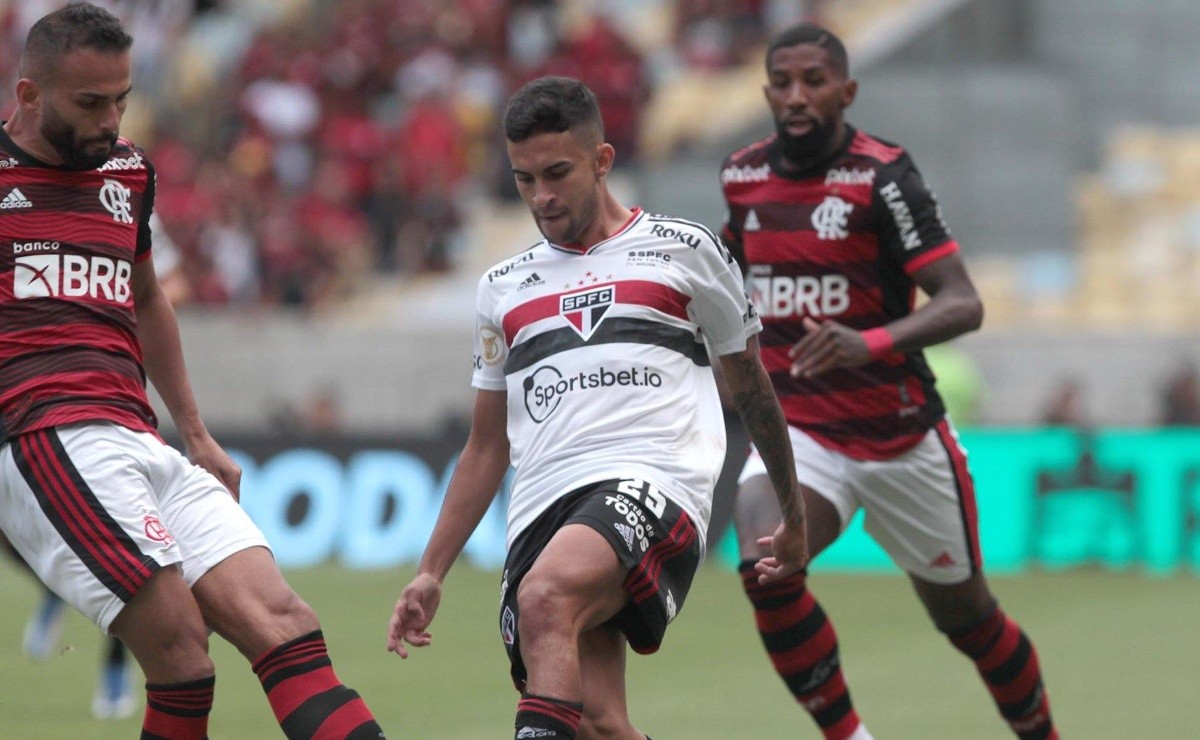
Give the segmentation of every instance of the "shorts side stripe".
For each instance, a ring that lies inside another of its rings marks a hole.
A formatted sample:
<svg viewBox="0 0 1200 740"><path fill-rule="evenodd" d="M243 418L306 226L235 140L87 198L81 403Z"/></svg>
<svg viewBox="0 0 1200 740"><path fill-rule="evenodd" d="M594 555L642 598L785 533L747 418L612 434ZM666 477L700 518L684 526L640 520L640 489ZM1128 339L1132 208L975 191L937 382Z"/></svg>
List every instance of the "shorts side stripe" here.
<svg viewBox="0 0 1200 740"><path fill-rule="evenodd" d="M640 604L659 592L658 577L662 570L664 562L684 551L696 539L696 531L687 514L681 514L680 518L665 538L654 545L647 551L640 564L627 578L625 586L634 602Z"/></svg>
<svg viewBox="0 0 1200 740"><path fill-rule="evenodd" d="M103 585L124 601L128 601L158 566L141 553L133 541L106 512L70 460L53 430L45 430L22 435L14 447L14 459L47 518L79 558Z"/></svg>
<svg viewBox="0 0 1200 740"><path fill-rule="evenodd" d="M85 522L98 533L101 545L117 564L117 571L133 578L134 586L131 595L158 569L157 563L143 553L133 540L108 513L70 459L57 434L52 428L45 434L45 444L51 448L52 452L48 459L62 480L68 496L78 502L81 507Z"/></svg>
<svg viewBox="0 0 1200 740"><path fill-rule="evenodd" d="M94 538L80 523L79 518L67 503L62 503L59 489L47 470L41 464L35 467L33 463L46 453L38 451L35 437L40 437L41 431L18 437L13 450L15 461L45 515L74 552L105 586L122 598L126 598L124 588L107 574L103 552L97 550Z"/></svg>
<svg viewBox="0 0 1200 740"><path fill-rule="evenodd" d="M968 468L965 454L947 421L944 419L936 425L937 436L947 454L955 481L966 542L972 573L978 572L983 565L978 532L978 517L973 480Z"/></svg>
<svg viewBox="0 0 1200 740"><path fill-rule="evenodd" d="M73 463L54 429L48 429L42 437L46 453L47 469L60 481L67 501L71 501L81 513L83 523L88 531L96 533L96 539L109 559L116 564L118 572L131 573L141 577L136 582L139 586L152 572L145 564L146 558L133 541L120 527L99 501ZM123 559L127 567L124 571L120 565Z"/></svg>

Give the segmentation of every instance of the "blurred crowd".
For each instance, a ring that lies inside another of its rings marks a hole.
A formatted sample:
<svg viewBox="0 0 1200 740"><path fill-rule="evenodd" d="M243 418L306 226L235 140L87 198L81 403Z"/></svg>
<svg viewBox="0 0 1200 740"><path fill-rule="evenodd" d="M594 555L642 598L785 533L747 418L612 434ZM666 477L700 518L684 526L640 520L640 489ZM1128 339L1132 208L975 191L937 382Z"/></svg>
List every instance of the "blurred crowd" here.
<svg viewBox="0 0 1200 740"><path fill-rule="evenodd" d="M610 140L620 151L619 164L637 163L640 119L658 80L682 67L711 71L740 64L760 53L769 24L798 16L808 7L799 0L681 0L653 2L560 3L549 0L288 0L272 4L286 9L247 33L245 3L232 0L96 0L120 14L134 38L135 83L145 114L136 120L137 142L147 149L159 175L156 206L164 231L177 247L191 303L207 306L292 306L318 310L356 292L372 275L437 273L452 269L463 248L464 205L473 197L516 198L506 169L499 121L506 96L526 81L546 73L580 77L598 94ZM27 27L64 0L23 0L0 10L0 115L10 110L19 52ZM651 59L630 40L629 21L653 6L669 15L672 45ZM202 44L202 53L183 53L190 45Z"/></svg>

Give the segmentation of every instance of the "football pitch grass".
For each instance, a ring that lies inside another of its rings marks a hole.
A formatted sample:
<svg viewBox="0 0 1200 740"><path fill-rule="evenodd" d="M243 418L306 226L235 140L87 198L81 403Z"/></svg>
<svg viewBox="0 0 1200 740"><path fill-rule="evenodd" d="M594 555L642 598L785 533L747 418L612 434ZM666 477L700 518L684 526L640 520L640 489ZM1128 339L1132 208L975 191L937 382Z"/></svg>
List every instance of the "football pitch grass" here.
<svg viewBox="0 0 1200 740"><path fill-rule="evenodd" d="M1189 575L1158 580L1135 574L1073 571L993 578L994 592L1037 643L1061 733L1067 739L1200 738L1200 581ZM294 587L319 611L339 675L367 699L391 739L459 740L511 738L515 701L497 628L498 574L461 567L452 572L433 632L434 644L403 661L384 651L385 626L391 606L412 570L353 572L331 565L287 573ZM791 700L771 670L752 627L750 612L734 573L709 565L700 572L687 602L658 655L629 657L629 703L634 721L658 740L821 737L809 719ZM843 658L855 703L878 740L981 740L1010 738L970 664L933 631L902 576L855 576L817 572L810 583L840 632ZM0 570L5 607L0 614L0 738L134 738L139 733L141 708L131 719L112 722L93 721L88 711L99 658L100 637L78 614L67 616L61 651L44 663L31 663L20 650L22 627L38 596L32 582L14 568ZM215 636L211 648L219 673L209 735L214 738L282 738L247 662Z"/></svg>

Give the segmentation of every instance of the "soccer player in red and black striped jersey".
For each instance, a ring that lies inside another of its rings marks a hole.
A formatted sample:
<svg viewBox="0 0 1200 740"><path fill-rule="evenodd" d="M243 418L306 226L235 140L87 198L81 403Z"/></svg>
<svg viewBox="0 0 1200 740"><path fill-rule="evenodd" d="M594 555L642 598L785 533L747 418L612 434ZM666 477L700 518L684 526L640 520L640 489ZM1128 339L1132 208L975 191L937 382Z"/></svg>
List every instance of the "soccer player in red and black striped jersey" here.
<svg viewBox="0 0 1200 740"><path fill-rule="evenodd" d="M946 415L921 349L979 328L983 307L934 198L905 149L852 128L843 118L857 91L844 46L830 31L810 23L782 31L767 48L765 94L778 131L732 154L723 165L721 180L728 211L723 237L746 270L756 307L763 320L760 351L789 423L797 469L807 503L810 553L815 557L838 537L859 507L866 511L866 528L909 577L937 628L974 662L1005 720L1021 739L1056 738L1036 653L1027 635L999 607L982 574L973 487L964 452ZM753 452L741 475L736 510L743 579L768 656L796 699L809 711L828 740L871 737L853 707L840 664L835 630L807 588L805 572L769 585L759 581L763 544L780 520L775 498L759 456ZM915 309L917 288L929 295L929 302Z"/></svg>
<svg viewBox="0 0 1200 740"><path fill-rule="evenodd" d="M207 652L208 628L226 638L252 661L276 716L288 738L382 738L369 708L333 672L316 615L284 581L262 535L236 502L241 471L210 435L200 418L182 358L175 314L157 281L151 258L150 220L155 186L153 169L143 152L117 134L130 90L130 37L110 13L89 3L73 3L40 19L28 33L16 89L17 109L0 130L0 529L46 585L130 649L148 680L142 740L205 738L216 673ZM190 461L161 440L144 386L147 377L157 388L187 448Z"/></svg>

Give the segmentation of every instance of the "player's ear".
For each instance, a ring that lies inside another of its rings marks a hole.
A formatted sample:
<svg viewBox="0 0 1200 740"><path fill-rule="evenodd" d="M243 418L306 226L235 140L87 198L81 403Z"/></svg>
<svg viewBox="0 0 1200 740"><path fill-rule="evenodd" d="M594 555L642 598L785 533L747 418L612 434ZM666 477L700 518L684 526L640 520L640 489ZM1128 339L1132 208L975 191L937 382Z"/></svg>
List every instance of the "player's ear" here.
<svg viewBox="0 0 1200 740"><path fill-rule="evenodd" d="M32 79L24 77L17 81L16 90L17 104L29 110L35 110L39 107L41 94L40 86Z"/></svg>
<svg viewBox="0 0 1200 740"><path fill-rule="evenodd" d="M858 83L856 79L851 78L844 83L842 93L842 109L847 108L851 106L856 98L858 87Z"/></svg>
<svg viewBox="0 0 1200 740"><path fill-rule="evenodd" d="M605 141L597 145L595 156L595 172L598 177L602 177L608 174L615 162L615 148L610 144Z"/></svg>

